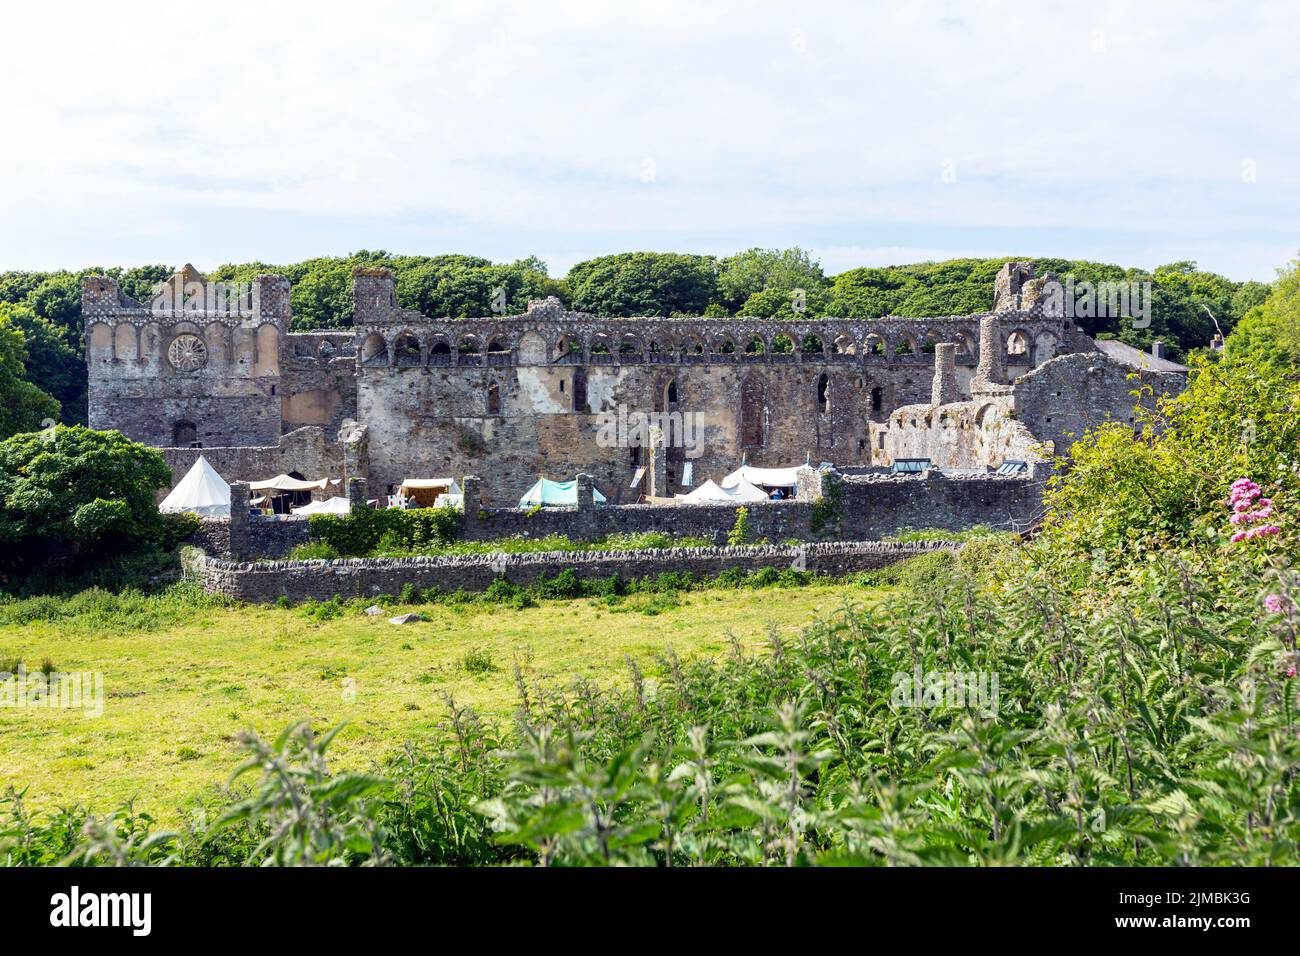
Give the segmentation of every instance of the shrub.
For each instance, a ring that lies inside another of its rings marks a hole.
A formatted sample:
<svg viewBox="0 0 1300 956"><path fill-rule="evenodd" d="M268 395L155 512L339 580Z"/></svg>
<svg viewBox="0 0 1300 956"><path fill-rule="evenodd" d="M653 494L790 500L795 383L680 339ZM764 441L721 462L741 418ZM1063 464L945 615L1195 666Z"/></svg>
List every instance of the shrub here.
<svg viewBox="0 0 1300 956"><path fill-rule="evenodd" d="M742 506L736 510L735 522L727 537L727 545L732 546L740 546L746 544L750 537L749 524L749 512L747 508Z"/></svg>

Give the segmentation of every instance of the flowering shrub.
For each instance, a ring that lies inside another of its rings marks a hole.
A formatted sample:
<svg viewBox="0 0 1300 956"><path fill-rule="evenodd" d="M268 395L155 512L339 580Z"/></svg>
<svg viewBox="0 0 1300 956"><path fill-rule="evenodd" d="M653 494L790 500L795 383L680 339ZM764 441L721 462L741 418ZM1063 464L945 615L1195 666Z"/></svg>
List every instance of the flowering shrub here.
<svg viewBox="0 0 1300 956"><path fill-rule="evenodd" d="M1274 523L1274 507L1271 499L1261 497L1261 490L1258 484L1246 478L1240 478L1232 484L1228 504L1232 511L1230 523L1242 528L1231 535L1231 543L1278 535L1281 529Z"/></svg>

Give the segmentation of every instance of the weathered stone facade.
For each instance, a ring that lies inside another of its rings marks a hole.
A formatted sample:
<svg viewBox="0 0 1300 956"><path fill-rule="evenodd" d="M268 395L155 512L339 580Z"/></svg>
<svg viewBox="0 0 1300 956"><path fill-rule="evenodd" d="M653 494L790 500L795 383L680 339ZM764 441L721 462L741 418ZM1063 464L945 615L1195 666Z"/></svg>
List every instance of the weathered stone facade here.
<svg viewBox="0 0 1300 956"><path fill-rule="evenodd" d="M187 266L150 304L130 300L106 277L84 279L91 423L163 448L177 479L201 451L227 480L257 480L283 471L313 478L366 479L369 496L381 498L407 477L482 475L481 505L510 507L539 474L564 479L586 473L612 504L683 491L689 465L693 484L720 478L745 461L762 467L829 460L842 467L887 465L896 457L931 457L935 464L990 466L1046 441L1058 447L1086 422L1130 415L1132 383L1069 322L1046 312L1029 264L1012 262L998 276L991 313L924 319L599 318L565 310L555 298L531 303L524 315L440 320L398 307L393 275L382 268L354 272L354 329L290 334L289 285L282 276L260 276L236 307L212 295L214 284ZM637 436L638 419L664 440L654 457Z"/></svg>
<svg viewBox="0 0 1300 956"><path fill-rule="evenodd" d="M879 568L909 557L955 546L949 543L838 542L826 544L675 549L633 552L566 552L375 559L351 559L269 562L232 562L206 557L194 569L206 590L253 603L271 602L283 597L293 600L326 600L334 596L372 598L398 594L405 585L426 589L481 591L499 579L526 586L544 576L552 578L568 568L584 581L617 575L626 581L655 576L664 572L689 572L700 577L714 576L731 567L753 572L768 567L783 571L788 568L838 576Z"/></svg>

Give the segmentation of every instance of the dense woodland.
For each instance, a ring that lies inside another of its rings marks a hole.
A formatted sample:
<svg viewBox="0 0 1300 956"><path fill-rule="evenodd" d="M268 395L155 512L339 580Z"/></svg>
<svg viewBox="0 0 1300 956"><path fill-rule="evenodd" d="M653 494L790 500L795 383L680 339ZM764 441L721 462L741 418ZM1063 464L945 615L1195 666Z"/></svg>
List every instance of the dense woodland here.
<svg viewBox="0 0 1300 956"><path fill-rule="evenodd" d="M602 316L683 315L793 317L797 289L807 316L873 317L888 315L918 317L975 313L991 307L994 275L1009 257L853 269L828 277L818 262L802 249L768 250L754 248L729 257L643 252L613 254L574 265L563 279L548 276L546 264L536 256L503 265L466 255L410 256L363 250L346 257L318 258L292 264L250 263L224 265L213 271L213 278L244 281L262 272L282 273L290 279L294 330L346 327L352 323L351 271L356 265L387 266L396 271L399 302L430 316L470 317L491 314L494 290L505 289L507 315L524 310L528 300L554 294L572 308ZM0 273L0 438L36 426L49 417L71 424L85 422L87 398L79 283L83 275L105 273L117 278L126 294L147 301L155 285L174 271L174 266L157 264L126 269ZM1152 323L1140 330L1116 317L1080 320L1088 334L1116 337L1143 348L1158 338L1171 346L1172 357L1181 358L1209 344L1217 321L1225 334L1268 297L1269 286L1258 282L1235 282L1185 261L1157 267L1154 272L1095 262L1034 258L1036 269L1083 281L1151 281L1154 287Z"/></svg>

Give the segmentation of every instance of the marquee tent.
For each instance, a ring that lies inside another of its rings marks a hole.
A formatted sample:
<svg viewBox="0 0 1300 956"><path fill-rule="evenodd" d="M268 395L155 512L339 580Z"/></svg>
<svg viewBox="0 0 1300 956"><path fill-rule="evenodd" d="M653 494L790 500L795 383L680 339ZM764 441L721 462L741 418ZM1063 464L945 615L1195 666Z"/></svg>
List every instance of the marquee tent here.
<svg viewBox="0 0 1300 956"><path fill-rule="evenodd" d="M797 484L797 472L801 466L782 468L760 468L742 464L740 468L725 477L722 482L724 489L740 481L745 481L752 485L767 489L778 488L794 488Z"/></svg>
<svg viewBox="0 0 1300 956"><path fill-rule="evenodd" d="M520 499L518 507L529 508L538 506L551 507L577 506L577 481L557 482L541 478ZM606 502L605 496L593 486L594 503L601 504Z"/></svg>
<svg viewBox="0 0 1300 956"><path fill-rule="evenodd" d="M218 517L229 517L231 505L230 487L201 454L191 468L159 506L160 512L191 512L201 516Z"/></svg>
<svg viewBox="0 0 1300 956"><path fill-rule="evenodd" d="M296 479L286 474L280 474L273 478L265 481L249 483L250 491L273 491L282 493L300 491L324 490L330 481L324 478L314 481Z"/></svg>
<svg viewBox="0 0 1300 956"><path fill-rule="evenodd" d="M336 496L323 501L313 501L306 505L292 509L292 513L300 515L323 514L331 514L342 515L351 513L348 498Z"/></svg>
<svg viewBox="0 0 1300 956"><path fill-rule="evenodd" d="M439 499L446 495L458 496L462 494L461 489L453 478L405 478L397 494L408 499L418 507L439 507Z"/></svg>
<svg viewBox="0 0 1300 956"><path fill-rule="evenodd" d="M710 480L688 494L677 495L675 500L680 503L703 504L723 503L728 504L742 504L768 501L768 494L746 481L740 480L731 485L721 486Z"/></svg>

